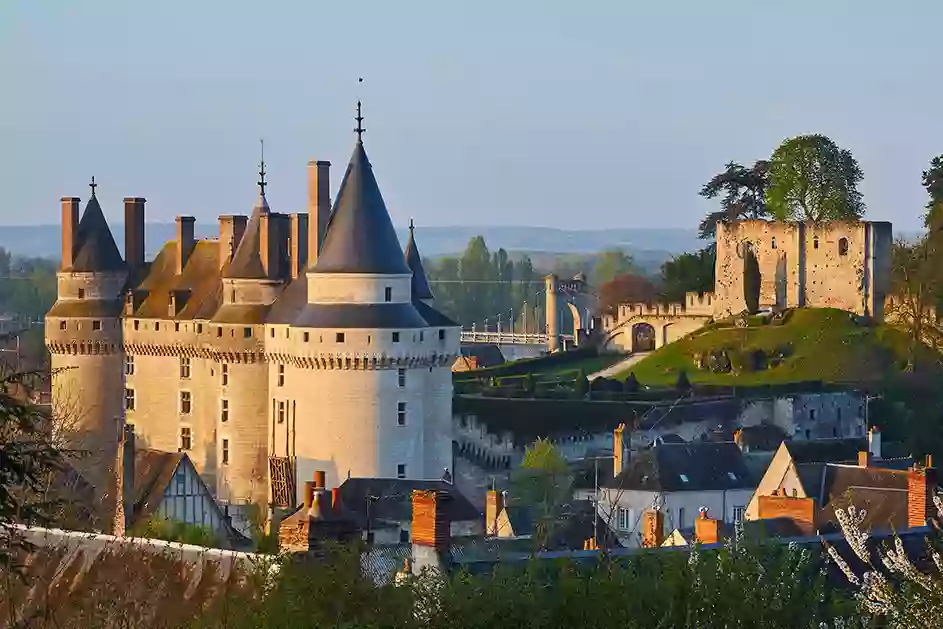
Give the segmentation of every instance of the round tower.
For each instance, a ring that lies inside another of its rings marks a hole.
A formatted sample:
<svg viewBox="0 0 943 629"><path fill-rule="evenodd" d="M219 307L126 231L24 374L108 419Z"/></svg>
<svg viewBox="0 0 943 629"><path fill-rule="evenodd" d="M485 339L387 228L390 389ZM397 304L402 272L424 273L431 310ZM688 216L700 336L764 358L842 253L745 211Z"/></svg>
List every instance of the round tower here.
<svg viewBox="0 0 943 629"><path fill-rule="evenodd" d="M124 357L121 326L122 292L128 276L127 267L119 252L95 194L94 179L91 197L79 221L79 198L68 197L62 198L62 261L58 274L57 300L46 316L45 327L46 343L51 355L53 412L58 429L71 447L85 451L87 455L76 461L76 468L100 491L105 491L113 466L119 432L123 423L124 393Z"/></svg>

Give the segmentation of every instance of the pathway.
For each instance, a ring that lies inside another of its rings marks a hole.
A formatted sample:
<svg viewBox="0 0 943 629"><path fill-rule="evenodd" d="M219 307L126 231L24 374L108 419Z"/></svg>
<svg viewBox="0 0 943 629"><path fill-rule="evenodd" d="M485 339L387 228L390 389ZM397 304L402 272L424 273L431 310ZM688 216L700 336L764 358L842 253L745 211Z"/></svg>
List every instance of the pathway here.
<svg viewBox="0 0 943 629"><path fill-rule="evenodd" d="M590 381L600 377L609 378L621 373L636 363L650 355L650 352L638 352L629 355L624 359L609 367L600 371L587 375L587 379Z"/></svg>

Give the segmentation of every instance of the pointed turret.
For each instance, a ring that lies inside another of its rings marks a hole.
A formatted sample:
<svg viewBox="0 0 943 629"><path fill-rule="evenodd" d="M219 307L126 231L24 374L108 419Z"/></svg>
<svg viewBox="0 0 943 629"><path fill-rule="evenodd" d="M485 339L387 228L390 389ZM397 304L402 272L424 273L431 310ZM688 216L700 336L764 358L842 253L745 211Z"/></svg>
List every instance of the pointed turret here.
<svg viewBox="0 0 943 629"><path fill-rule="evenodd" d="M409 230L409 240L405 252L405 260L412 274L412 296L414 300L426 301L434 298L433 294L427 280L422 263L422 259L415 241L413 221L410 219Z"/></svg>
<svg viewBox="0 0 943 629"><path fill-rule="evenodd" d="M76 236L77 248L71 267L65 270L76 272L125 271L125 265L103 213L95 193L96 184L92 178L92 194L79 223Z"/></svg>
<svg viewBox="0 0 943 629"><path fill-rule="evenodd" d="M370 163L365 152L362 139L358 138L355 148L334 204L334 209L314 271L320 273L407 274L411 271L405 259L389 214L382 197Z"/></svg>
<svg viewBox="0 0 943 629"><path fill-rule="evenodd" d="M267 185L265 181L264 154L260 166L259 195L243 234L233 254L231 263L224 273L222 277L233 279L262 279L267 277L262 259L262 224L263 216L271 213L265 194L265 189Z"/></svg>

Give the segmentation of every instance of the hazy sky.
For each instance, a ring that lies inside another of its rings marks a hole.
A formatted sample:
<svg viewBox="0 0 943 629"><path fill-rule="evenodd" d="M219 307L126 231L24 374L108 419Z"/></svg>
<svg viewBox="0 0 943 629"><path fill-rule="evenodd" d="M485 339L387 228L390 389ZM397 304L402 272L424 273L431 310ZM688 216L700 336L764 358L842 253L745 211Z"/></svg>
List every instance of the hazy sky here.
<svg viewBox="0 0 943 629"><path fill-rule="evenodd" d="M0 223L58 223L61 195L89 196L88 181L95 174L106 215L118 221L123 196L146 196L149 220L170 220L179 213L214 222L218 214L249 213L255 199L260 136L265 138L270 202L275 212L305 211L307 159L331 159L335 187L350 155L355 101L363 97L368 152L395 222L403 226L411 215L419 225L542 225L568 228L693 227L709 206L696 195L701 185L731 159L746 163L769 155L782 138L805 133L824 133L855 154L865 174L863 189L870 219L893 220L900 229L916 228L925 198L918 178L932 155L943 153L943 88L939 87L941 1L801 0L556 1L552 0L325 1L158 0L0 0Z"/></svg>

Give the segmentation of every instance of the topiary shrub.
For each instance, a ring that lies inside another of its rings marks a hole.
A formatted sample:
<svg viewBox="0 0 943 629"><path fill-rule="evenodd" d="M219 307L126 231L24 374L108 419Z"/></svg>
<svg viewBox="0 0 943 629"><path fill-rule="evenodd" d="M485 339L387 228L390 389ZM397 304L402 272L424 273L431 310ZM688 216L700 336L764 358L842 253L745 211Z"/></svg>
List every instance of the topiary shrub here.
<svg viewBox="0 0 943 629"><path fill-rule="evenodd" d="M678 378L676 384L676 388L680 391L689 391L692 387L691 383L685 371L681 370L679 373Z"/></svg>
<svg viewBox="0 0 943 629"><path fill-rule="evenodd" d="M626 393L637 393L640 388L640 384L634 372L630 372L629 376L626 379L623 384L623 391Z"/></svg>

